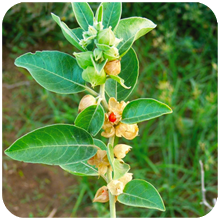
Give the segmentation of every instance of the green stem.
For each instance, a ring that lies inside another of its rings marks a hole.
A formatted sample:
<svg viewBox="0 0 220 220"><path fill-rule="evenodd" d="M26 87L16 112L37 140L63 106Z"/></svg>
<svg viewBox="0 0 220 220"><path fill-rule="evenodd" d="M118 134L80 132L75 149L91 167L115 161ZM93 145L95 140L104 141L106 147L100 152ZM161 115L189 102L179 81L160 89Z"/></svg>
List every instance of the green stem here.
<svg viewBox="0 0 220 220"><path fill-rule="evenodd" d="M96 96L100 95L92 89L88 87L86 87L86 91L95 96Z"/></svg>
<svg viewBox="0 0 220 220"><path fill-rule="evenodd" d="M103 106L107 112L108 110L108 106L105 96L105 84L101 84L103 85L100 85L100 90L99 95L101 99Z"/></svg>
<svg viewBox="0 0 220 220"><path fill-rule="evenodd" d="M116 209L115 202L116 204L115 200L115 196L111 194L110 190L109 192L109 198L110 214L110 218L116 218ZM110 169L108 169L107 174L107 182L109 183L112 179L112 170ZM110 143L113 147L114 145L114 141L115 137L114 136L110 138L109 139L109 145Z"/></svg>

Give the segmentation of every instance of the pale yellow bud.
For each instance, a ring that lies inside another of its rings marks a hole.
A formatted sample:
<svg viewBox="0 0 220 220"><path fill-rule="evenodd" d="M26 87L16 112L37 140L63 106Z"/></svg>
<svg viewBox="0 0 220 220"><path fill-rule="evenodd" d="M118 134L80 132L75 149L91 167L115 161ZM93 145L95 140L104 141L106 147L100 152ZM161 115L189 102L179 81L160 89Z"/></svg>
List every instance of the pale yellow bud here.
<svg viewBox="0 0 220 220"><path fill-rule="evenodd" d="M135 138L138 134L139 129L138 128L137 124L127 124L121 123L117 126L116 127L116 136L121 137L123 137L129 140L131 140Z"/></svg>
<svg viewBox="0 0 220 220"><path fill-rule="evenodd" d="M108 188L106 186L102 186L104 187L99 188L96 193L95 198L94 196L93 202L97 202L104 203L109 201L109 197Z"/></svg>
<svg viewBox="0 0 220 220"><path fill-rule="evenodd" d="M107 156L107 152L104 150L98 150L95 156L94 156L87 161L88 164L91 165L95 165L98 170L98 174L100 175L104 175L107 171L109 164L109 162Z"/></svg>
<svg viewBox="0 0 220 220"><path fill-rule="evenodd" d="M124 186L129 182L132 180L132 175L134 174L130 173L126 173L124 176L119 179L118 180L123 183Z"/></svg>
<svg viewBox="0 0 220 220"><path fill-rule="evenodd" d="M117 76L121 71L121 65L120 60L115 60L107 62L104 68L105 73L109 75L112 75Z"/></svg>
<svg viewBox="0 0 220 220"><path fill-rule="evenodd" d="M92 105L96 105L97 103L96 99L91 95L85 95L81 100L79 104L78 111L80 112L87 108L88 107Z"/></svg>
<svg viewBox="0 0 220 220"><path fill-rule="evenodd" d="M117 196L123 193L123 189L124 187L123 183L117 180L112 180L107 186L112 195L116 195Z"/></svg>
<svg viewBox="0 0 220 220"><path fill-rule="evenodd" d="M128 152L129 152L132 147L128 145L123 144L119 144L115 146L114 149L114 155L119 159L121 159L125 157Z"/></svg>

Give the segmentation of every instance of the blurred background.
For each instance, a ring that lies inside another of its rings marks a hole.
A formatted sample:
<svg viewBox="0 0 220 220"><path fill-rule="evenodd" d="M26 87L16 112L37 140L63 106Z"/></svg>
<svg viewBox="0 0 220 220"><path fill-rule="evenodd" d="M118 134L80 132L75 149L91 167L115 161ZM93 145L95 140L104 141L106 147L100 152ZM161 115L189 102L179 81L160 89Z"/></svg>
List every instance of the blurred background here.
<svg viewBox="0 0 220 220"><path fill-rule="evenodd" d="M140 74L139 81L134 91L128 100L144 97L154 98L168 104L173 110L173 114L168 115L139 124L140 136L132 141L122 140L133 147L131 151L125 159L125 163L130 163L134 178L144 179L152 183L159 191L165 203L166 212L126 206L117 203L117 217L198 217L207 214L210 210L202 204L201 180L199 160L204 162L206 194L208 202L213 206L213 199L217 197L217 21L212 11L207 7L198 3L123 3L123 9L122 18L133 16L143 16L157 24L157 28L134 43L134 47L140 61ZM34 52L38 50L58 50L71 54L76 50L65 40L60 29L52 19L50 13L55 13L72 28L78 27L70 3L21 3L14 6L7 11L3 21L3 150L10 146L14 141L22 135L37 128L54 123L73 123L77 113L78 102L84 94L60 95L47 91L37 84L25 69L14 67L15 58L27 52ZM37 164L30 164L14 161L3 154L3 201L10 212L19 217L109 217L108 204L91 203L98 188L105 182L94 177L78 177L67 173L57 166L49 166ZM98 3L91 3L92 10L96 10Z"/></svg>

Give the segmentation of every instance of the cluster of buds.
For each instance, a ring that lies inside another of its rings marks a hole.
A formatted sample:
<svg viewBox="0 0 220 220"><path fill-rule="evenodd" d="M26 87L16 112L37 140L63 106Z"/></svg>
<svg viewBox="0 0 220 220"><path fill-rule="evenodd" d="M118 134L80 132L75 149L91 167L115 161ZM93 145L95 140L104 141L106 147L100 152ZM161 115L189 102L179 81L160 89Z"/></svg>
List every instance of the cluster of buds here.
<svg viewBox="0 0 220 220"><path fill-rule="evenodd" d="M124 176L116 180L112 180L106 185L108 186L103 186L99 188L94 198L93 202L99 202L103 203L109 201L109 191L112 195L116 196L116 200L117 200L117 196L123 193L124 188L126 184L132 180L132 173L126 173ZM110 169L110 164L106 162L107 158L105 158L106 154L103 150L98 150L97 154L87 162L91 165L96 165L97 168L98 166L98 172L104 174L107 170L107 168L102 169L104 165L106 168L106 164ZM131 148L130 146L123 144L119 144L114 147L114 156L118 158L116 159L122 160L130 150ZM103 165L100 167L101 163Z"/></svg>
<svg viewBox="0 0 220 220"><path fill-rule="evenodd" d="M121 68L120 57L119 52L117 48L118 44L123 40L116 38L111 26L107 28L103 29L102 23L98 18L94 18L93 26L89 25L88 30L83 32L83 39L80 40L79 43L86 51L89 47L90 44L93 48L94 44L96 47L93 51L89 51L77 53L74 53L78 64L83 70L82 77L85 81L90 83L93 87L104 84L106 80L106 75L112 75L116 76L121 72ZM98 71L94 63L99 64L104 61L108 61L107 62L102 70Z"/></svg>
<svg viewBox="0 0 220 220"><path fill-rule="evenodd" d="M109 108L109 112L105 114L105 121L103 127L104 131L100 134L103 136L107 138L113 137L114 136L123 137L129 140L131 140L135 138L138 134L139 129L138 128L137 124L125 124L121 122L123 110L127 104L123 101L122 100L119 104L115 98L111 97L109 100L108 106Z"/></svg>

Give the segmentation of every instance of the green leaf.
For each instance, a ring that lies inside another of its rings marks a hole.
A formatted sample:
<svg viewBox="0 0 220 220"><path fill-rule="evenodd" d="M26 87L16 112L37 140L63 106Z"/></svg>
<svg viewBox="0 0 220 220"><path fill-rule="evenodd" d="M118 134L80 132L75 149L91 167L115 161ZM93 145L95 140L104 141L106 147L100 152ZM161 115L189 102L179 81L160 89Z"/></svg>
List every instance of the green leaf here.
<svg viewBox="0 0 220 220"><path fill-rule="evenodd" d="M131 87L130 89L126 89L113 79L108 79L106 82L106 88L107 100L110 96L115 98L119 101L126 100L126 98L130 95L134 88L137 82L139 71L139 64L135 51L131 48L128 52L123 58L122 56L121 65L121 72L118 76L124 79L124 83L127 87Z"/></svg>
<svg viewBox="0 0 220 220"><path fill-rule="evenodd" d="M98 171L95 167L88 164L87 161L80 161L82 162L74 163L66 165L65 164L60 166L61 168L70 173L74 175L81 176L98 176Z"/></svg>
<svg viewBox="0 0 220 220"><path fill-rule="evenodd" d="M115 31L115 34L117 38L119 38L123 39L119 44L117 47L119 49L119 53L121 57L125 55L131 47L133 44L135 40L136 40L150 31L156 27L156 25L151 21L145 18L137 17L129 17L131 18L121 19Z"/></svg>
<svg viewBox="0 0 220 220"><path fill-rule="evenodd" d="M114 30L116 26L117 26L121 16L122 10L122 3L120 2L104 2L102 3L103 9L103 24L104 28L108 28L110 25L112 28L112 30Z"/></svg>
<svg viewBox="0 0 220 220"><path fill-rule="evenodd" d="M129 102L131 103L128 103L123 111L122 118L122 122L128 124L132 124L137 123L155 118L165 114L169 114L172 113L172 109L168 106L165 104L154 99L148 98L142 98Z"/></svg>
<svg viewBox="0 0 220 220"><path fill-rule="evenodd" d="M5 152L8 156L15 160L27 162L32 163L40 163L52 165L58 165L75 163L81 161L87 160L96 154L97 148L94 144L91 136L89 133L82 129L72 125L67 125L59 124L57 125L52 125L37 129L27 134L20 138L11 145Z"/></svg>
<svg viewBox="0 0 220 220"><path fill-rule="evenodd" d="M84 30L81 28L75 28L70 30L72 31L74 35L76 35L79 40L83 39L83 34Z"/></svg>
<svg viewBox="0 0 220 220"><path fill-rule="evenodd" d="M107 150L107 148L105 144L105 143L98 139L94 139L96 138L92 139L94 140L94 145L98 147L102 150Z"/></svg>
<svg viewBox="0 0 220 220"><path fill-rule="evenodd" d="M95 17L97 21L98 22L102 22L103 16L103 7L101 3L97 9Z"/></svg>
<svg viewBox="0 0 220 220"><path fill-rule="evenodd" d="M114 178L112 179L116 180L122 177L130 170L130 166L127 164L122 162L117 159L114 159L113 162L113 166Z"/></svg>
<svg viewBox="0 0 220 220"><path fill-rule="evenodd" d="M165 211L165 209L163 201L157 190L156 190L154 186L146 181L137 179L138 180L133 180L126 184L125 188L124 189L124 193L118 196L118 201L123 204L126 205L130 206L147 208L160 210L161 211Z"/></svg>
<svg viewBox="0 0 220 220"><path fill-rule="evenodd" d="M68 41L77 48L82 51L86 51L85 50L79 43L79 40L82 38L78 38L77 34L75 34L75 31L73 31L63 22L61 20L58 16L52 13L51 12L52 17L55 21L60 27L62 31L63 34ZM78 30L77 30L78 32L80 31Z"/></svg>
<svg viewBox="0 0 220 220"><path fill-rule="evenodd" d="M102 71L108 60L108 59L103 60L101 63L99 63L95 62L95 61L92 55L90 56L94 67L95 67L95 70L99 73Z"/></svg>
<svg viewBox="0 0 220 220"><path fill-rule="evenodd" d="M27 53L19 57L15 61L15 66L22 67L28 70L32 76L41 86L50 91L62 94L70 94L84 91L86 87L85 82L82 78L82 70L77 64L76 60L71 56L67 54L57 51L38 51L35 53Z"/></svg>
<svg viewBox="0 0 220 220"><path fill-rule="evenodd" d="M89 25L93 26L93 20L94 16L93 12L88 3L84 2L72 2L72 7L77 21L81 28L86 31L88 30Z"/></svg>
<svg viewBox="0 0 220 220"><path fill-rule="evenodd" d="M118 76L110 75L110 79L111 78L120 84L123 88L128 89L132 88L130 87L132 86L128 87L124 84L124 79L123 79Z"/></svg>
<svg viewBox="0 0 220 220"><path fill-rule="evenodd" d="M103 109L101 105L92 105L82 111L77 117L75 121L75 125L79 127L84 129L94 136L98 135L97 134L101 129L103 125L105 116L103 115L105 114Z"/></svg>

